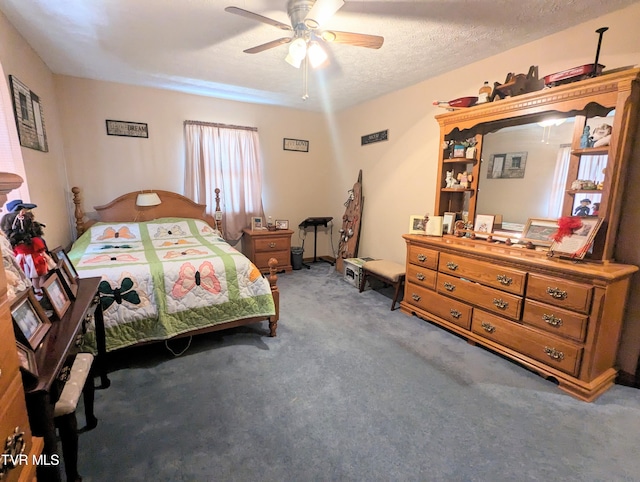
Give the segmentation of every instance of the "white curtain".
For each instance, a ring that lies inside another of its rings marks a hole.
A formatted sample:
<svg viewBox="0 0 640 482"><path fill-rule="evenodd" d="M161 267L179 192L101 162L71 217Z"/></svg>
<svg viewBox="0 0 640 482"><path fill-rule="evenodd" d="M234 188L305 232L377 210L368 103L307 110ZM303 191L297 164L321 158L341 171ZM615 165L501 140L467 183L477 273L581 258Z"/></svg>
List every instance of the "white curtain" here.
<svg viewBox="0 0 640 482"><path fill-rule="evenodd" d="M571 146L561 146L558 152L548 207L547 217L551 219L557 219L561 217L562 213L562 205L564 198L571 153Z"/></svg>
<svg viewBox="0 0 640 482"><path fill-rule="evenodd" d="M24 180L23 184L17 189L10 192L7 197L7 202L16 199L21 199L25 202L30 202L29 192L26 180L25 170L16 125L13 109L13 100L10 94L9 86L1 64L0 65L0 172L8 172L17 174Z"/></svg>
<svg viewBox="0 0 640 482"><path fill-rule="evenodd" d="M223 213L223 228L225 239L234 243L241 238L243 228L248 227L252 216L264 216L262 200L262 174L259 154L258 129L190 121L185 121L184 130L186 150L185 181L185 195L197 202L208 205L208 212L212 214L215 209L215 188L220 188L221 206Z"/></svg>

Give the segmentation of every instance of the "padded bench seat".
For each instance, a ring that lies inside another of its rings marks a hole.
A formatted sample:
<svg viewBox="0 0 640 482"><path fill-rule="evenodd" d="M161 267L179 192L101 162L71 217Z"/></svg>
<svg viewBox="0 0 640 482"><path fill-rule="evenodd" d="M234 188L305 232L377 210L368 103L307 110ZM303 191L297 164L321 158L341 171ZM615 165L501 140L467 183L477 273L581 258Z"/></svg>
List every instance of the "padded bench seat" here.
<svg viewBox="0 0 640 482"><path fill-rule="evenodd" d="M362 292L365 288L367 277L372 276L387 284L394 286L395 290L391 308L391 311L393 311L400 295L401 290L404 284L406 273L405 266L391 261L383 260L372 260L365 263L362 268L362 278L361 276L359 291Z"/></svg>

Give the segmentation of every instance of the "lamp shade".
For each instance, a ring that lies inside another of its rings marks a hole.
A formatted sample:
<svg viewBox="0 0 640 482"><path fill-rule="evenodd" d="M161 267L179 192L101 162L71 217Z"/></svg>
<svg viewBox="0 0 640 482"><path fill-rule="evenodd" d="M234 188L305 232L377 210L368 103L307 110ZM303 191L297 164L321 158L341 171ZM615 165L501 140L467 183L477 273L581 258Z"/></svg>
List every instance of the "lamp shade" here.
<svg viewBox="0 0 640 482"><path fill-rule="evenodd" d="M161 204L161 200L156 192L151 192L149 193L138 193L136 201L136 205L142 207L155 206Z"/></svg>

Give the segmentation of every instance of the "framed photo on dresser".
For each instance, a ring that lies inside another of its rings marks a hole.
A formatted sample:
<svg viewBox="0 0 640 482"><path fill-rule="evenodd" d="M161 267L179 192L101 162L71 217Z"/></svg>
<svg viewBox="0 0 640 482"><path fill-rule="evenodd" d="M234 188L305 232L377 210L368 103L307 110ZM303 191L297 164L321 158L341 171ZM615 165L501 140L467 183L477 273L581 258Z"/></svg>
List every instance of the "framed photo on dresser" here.
<svg viewBox="0 0 640 482"><path fill-rule="evenodd" d="M61 319L71 304L71 301L64 286L64 282L55 271L44 281L43 290L53 309L58 319Z"/></svg>
<svg viewBox="0 0 640 482"><path fill-rule="evenodd" d="M11 308L11 313L14 324L14 329L16 336L24 341L31 349L35 350L51 327L50 321L47 317L40 303L31 289L27 289L14 299Z"/></svg>
<svg viewBox="0 0 640 482"><path fill-rule="evenodd" d="M58 247L51 251L51 255L56 263L61 262L66 270L69 276L74 279L77 280L79 276L75 267L62 247Z"/></svg>
<svg viewBox="0 0 640 482"><path fill-rule="evenodd" d="M78 284L78 279L74 277L69 271L68 267L64 265L63 261L58 261L55 269L50 272L52 273L56 273L63 282L65 290L72 301L74 300L77 294Z"/></svg>
<svg viewBox="0 0 640 482"><path fill-rule="evenodd" d="M38 378L38 370L34 352L29 348L18 341L16 341L18 357L20 364L20 368L32 376Z"/></svg>

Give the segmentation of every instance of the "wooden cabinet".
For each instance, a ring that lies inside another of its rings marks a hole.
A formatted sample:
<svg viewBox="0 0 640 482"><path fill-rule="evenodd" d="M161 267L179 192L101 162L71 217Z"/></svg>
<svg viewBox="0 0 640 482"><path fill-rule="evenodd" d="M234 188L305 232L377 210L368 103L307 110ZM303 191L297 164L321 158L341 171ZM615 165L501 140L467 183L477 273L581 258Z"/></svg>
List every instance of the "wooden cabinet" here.
<svg viewBox="0 0 640 482"><path fill-rule="evenodd" d="M273 231L244 229L243 242L243 247L244 253L257 267L260 271L265 273L269 272L269 268L268 263L269 259L274 258L278 260L277 271L292 271L291 258L291 242L292 230L277 230Z"/></svg>
<svg viewBox="0 0 640 482"><path fill-rule="evenodd" d="M617 374L615 363L630 279L638 267L613 263L578 263L541 256L526 249L450 236L442 238L417 235L404 235L407 245L407 275L401 310L442 326L464 337L471 342L480 344L558 382L561 389L582 400L591 401L612 386ZM435 287L424 282L435 278Z"/></svg>

